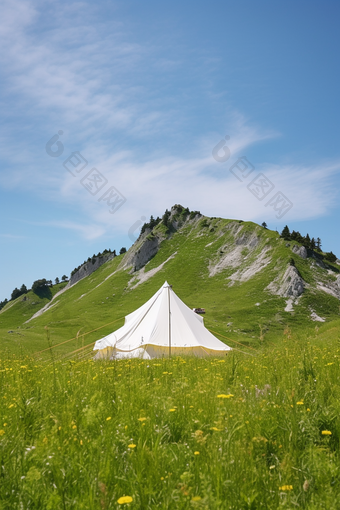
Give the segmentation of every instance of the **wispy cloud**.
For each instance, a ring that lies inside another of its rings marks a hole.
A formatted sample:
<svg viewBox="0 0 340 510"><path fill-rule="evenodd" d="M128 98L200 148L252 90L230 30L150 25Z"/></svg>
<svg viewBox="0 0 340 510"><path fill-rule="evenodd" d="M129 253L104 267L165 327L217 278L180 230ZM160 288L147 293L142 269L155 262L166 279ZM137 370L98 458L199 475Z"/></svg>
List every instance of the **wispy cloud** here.
<svg viewBox="0 0 340 510"><path fill-rule="evenodd" d="M76 233L81 237L87 240L91 240L99 238L103 236L106 231L105 227L99 224L89 220L88 224L64 220L60 220L58 221L43 221L39 222L25 221L25 223L36 226L53 228L58 229L64 230L68 230L72 231Z"/></svg>
<svg viewBox="0 0 340 510"><path fill-rule="evenodd" d="M160 74L186 63L160 55L157 48L128 41L120 23L91 22L96 8L80 2L62 3L46 2L43 9L34 1L12 0L3 2L3 13L0 25L0 59L6 75L6 97L3 106L8 118L23 119L24 131L18 135L18 122L8 122L8 131L0 140L4 149L2 153L10 168L0 173L1 185L7 189L18 189L38 195L43 201L66 203L71 213L81 211L85 221L53 221L49 226L70 230L87 239L94 239L108 232L124 232L142 215L148 216L177 202L208 214L255 220L275 218L275 214L250 194L246 183L240 183L228 170L238 156L245 155L248 148L257 143L269 142L281 134L276 131L257 126L232 108L225 114L224 133L205 133L203 127L200 135L187 134L184 114L179 115L181 106L172 101L170 105L144 69L156 69ZM289 220L314 218L324 215L334 205L337 193L332 186L332 180L340 167L339 161L309 166L266 164L256 161L256 172L262 172L295 204L289 213ZM80 150L89 163L89 169L96 166L128 200L115 215L110 215L104 203L91 196L62 166L63 161L73 150ZM50 158L44 151L45 142L59 129L63 129L64 154L58 159ZM228 163L218 164L210 153L220 137L228 134L232 137L228 143L232 155ZM35 124L41 126L35 134ZM52 18L50 8L56 13Z"/></svg>
<svg viewBox="0 0 340 510"><path fill-rule="evenodd" d="M1 235L0 233L0 237L5 239L12 240L18 240L27 239L27 236L17 235L2 233Z"/></svg>

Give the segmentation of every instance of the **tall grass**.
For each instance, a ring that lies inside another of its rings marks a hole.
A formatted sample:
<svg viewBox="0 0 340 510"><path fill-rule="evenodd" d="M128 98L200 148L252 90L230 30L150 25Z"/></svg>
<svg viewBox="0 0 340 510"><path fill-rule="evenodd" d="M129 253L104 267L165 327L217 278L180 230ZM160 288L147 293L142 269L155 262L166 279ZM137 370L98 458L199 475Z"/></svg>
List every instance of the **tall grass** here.
<svg viewBox="0 0 340 510"><path fill-rule="evenodd" d="M224 358L214 359L179 358L145 361L137 360L113 362L76 361L38 362L30 358L2 359L0 363L1 402L0 409L0 509L112 509L126 507L137 509L184 509L188 508L225 509L290 508L335 509L340 507L340 477L339 450L340 424L339 347L336 342L309 338L299 342L288 339L278 347L265 347L253 357L234 352Z"/></svg>

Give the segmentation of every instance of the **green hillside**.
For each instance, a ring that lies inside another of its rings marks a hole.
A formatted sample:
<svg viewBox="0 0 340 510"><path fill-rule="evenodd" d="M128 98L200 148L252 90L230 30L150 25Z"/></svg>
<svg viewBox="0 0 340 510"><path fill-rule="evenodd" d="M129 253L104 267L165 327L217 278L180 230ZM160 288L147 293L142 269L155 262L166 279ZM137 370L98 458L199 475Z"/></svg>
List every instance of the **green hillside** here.
<svg viewBox="0 0 340 510"><path fill-rule="evenodd" d="M48 338L55 345L74 337L74 340L57 348L56 352L69 352L88 344L123 325L124 316L140 306L156 292L166 280L172 285L175 292L190 307L202 307L206 308L205 323L208 328L227 337L224 341L234 347L233 340L252 347L265 342L274 342L286 335L318 331L338 336L340 303L337 294L337 284L340 266L335 263L326 262L321 255L309 253L307 259L294 252L301 246L295 242L288 243L276 233L254 223L206 217L188 211L180 206L175 206L166 225L162 221L151 230L147 229L125 255L118 256L102 265L98 270L69 288L55 298L50 308L37 318L25 322L47 303L65 284L53 286L48 296L37 296L32 291L7 305L0 313L0 328L1 348L3 352L20 352L30 354L48 347ZM292 304L289 311L285 311L288 299L270 290L270 285L287 287L292 277L304 282L304 291ZM316 322L311 319L312 312L326 322ZM82 336L94 329L98 330Z"/></svg>

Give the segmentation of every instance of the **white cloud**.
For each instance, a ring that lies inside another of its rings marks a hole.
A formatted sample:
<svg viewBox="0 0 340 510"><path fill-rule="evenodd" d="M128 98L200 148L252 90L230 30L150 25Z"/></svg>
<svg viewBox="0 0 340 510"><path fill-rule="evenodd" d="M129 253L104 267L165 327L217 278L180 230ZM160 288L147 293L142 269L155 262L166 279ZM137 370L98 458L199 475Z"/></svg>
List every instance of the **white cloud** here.
<svg viewBox="0 0 340 510"><path fill-rule="evenodd" d="M248 181L241 184L228 170L238 155L243 156L251 145L280 136L277 132L254 126L238 112L230 111L225 116L225 133L204 133L194 139L185 133L184 113L181 117L175 104L169 106L160 94L155 101L155 90L148 90L140 76L152 65L159 69L184 65L158 54L157 49L126 41L120 24L114 22L110 34L105 24L91 23L91 14L78 2L56 7L54 2L47 3L48 8L56 9L56 30L51 23L48 29L43 31L44 15L37 3L21 0L2 1L4 7L0 30L0 58L7 77L7 95L15 94L17 99L4 104L5 114L23 116L34 132L36 122L45 138L31 147L8 125L9 133L1 139L4 157L10 162L10 171L2 172L1 181L6 190L23 189L50 202L66 202L71 211L82 212L85 223L56 221L49 224L54 227L72 230L87 239L94 239L108 232L124 232L143 215L160 214L175 202L210 215L258 221L275 219L274 212L253 196L247 188ZM324 215L335 202L336 192L332 187L332 179L340 167L339 162L306 166L262 164L256 161L256 174L263 172L295 205L287 215L288 221L314 218ZM88 169L96 167L128 200L115 215L110 215L105 204L89 194L61 165L72 150L79 150L89 162ZM58 159L48 158L43 146L57 129L64 129L64 154ZM221 164L214 161L210 151L225 134L232 136L228 143L232 156L228 162ZM166 142L168 133L179 138L187 136L187 154ZM122 143L115 143L119 136Z"/></svg>

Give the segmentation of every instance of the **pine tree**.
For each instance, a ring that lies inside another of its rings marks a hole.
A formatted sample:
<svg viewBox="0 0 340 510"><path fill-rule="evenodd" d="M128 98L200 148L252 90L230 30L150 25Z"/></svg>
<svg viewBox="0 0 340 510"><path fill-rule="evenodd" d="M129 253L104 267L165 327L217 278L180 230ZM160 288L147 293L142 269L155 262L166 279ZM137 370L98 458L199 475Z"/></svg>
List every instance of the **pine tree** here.
<svg viewBox="0 0 340 510"><path fill-rule="evenodd" d="M316 249L320 252L321 252L322 242L321 244L321 239L318 237L316 241Z"/></svg>
<svg viewBox="0 0 340 510"><path fill-rule="evenodd" d="M268 223L264 222L260 225L265 229L267 229L267 224Z"/></svg>
<svg viewBox="0 0 340 510"><path fill-rule="evenodd" d="M282 231L281 234L281 238L282 238L288 241L289 240L291 239L290 232L288 226L286 225Z"/></svg>
<svg viewBox="0 0 340 510"><path fill-rule="evenodd" d="M330 262L335 263L337 259L337 256L331 251L332 252L327 252L325 256L325 259Z"/></svg>
<svg viewBox="0 0 340 510"><path fill-rule="evenodd" d="M168 227L168 221L171 213L170 213L167 208L163 216L162 217L163 224L167 227Z"/></svg>
<svg viewBox="0 0 340 510"><path fill-rule="evenodd" d="M20 291L17 287L12 291L11 296L11 300L15 300L17 298L21 295Z"/></svg>
<svg viewBox="0 0 340 510"><path fill-rule="evenodd" d="M59 284L60 282L59 278L57 276L55 279L55 284Z"/></svg>
<svg viewBox="0 0 340 510"><path fill-rule="evenodd" d="M305 237L303 239L303 245L307 248L309 249L310 248L311 240L309 234L307 233Z"/></svg>
<svg viewBox="0 0 340 510"><path fill-rule="evenodd" d="M316 242L314 236L311 240L310 245L310 249L314 251L316 248Z"/></svg>
<svg viewBox="0 0 340 510"><path fill-rule="evenodd" d="M27 288L25 284L23 284L20 289L20 293L22 294L26 294L28 292Z"/></svg>
<svg viewBox="0 0 340 510"><path fill-rule="evenodd" d="M304 239L302 235L301 235L299 231L297 231L296 234L296 241L302 244Z"/></svg>

